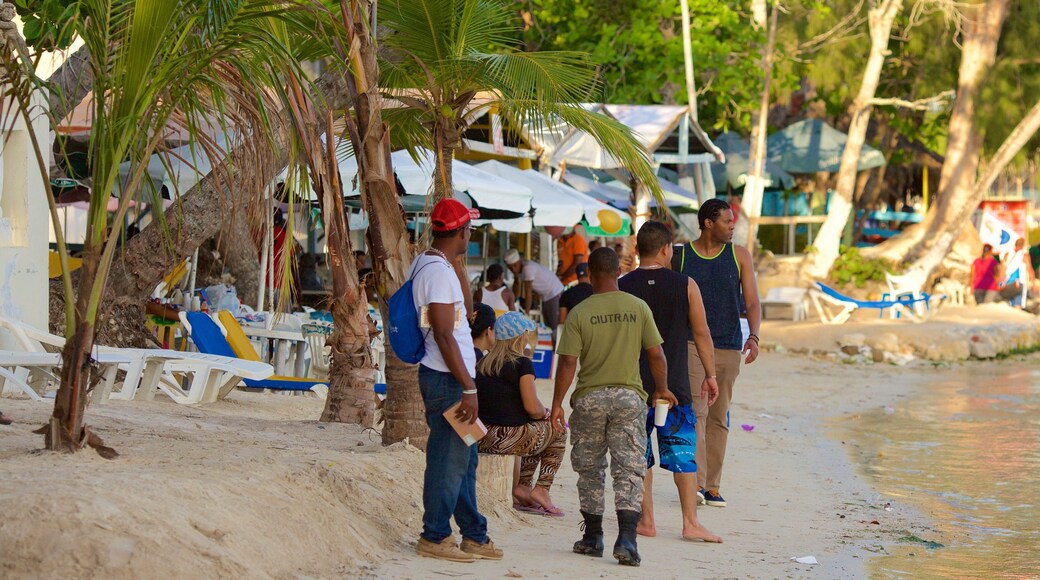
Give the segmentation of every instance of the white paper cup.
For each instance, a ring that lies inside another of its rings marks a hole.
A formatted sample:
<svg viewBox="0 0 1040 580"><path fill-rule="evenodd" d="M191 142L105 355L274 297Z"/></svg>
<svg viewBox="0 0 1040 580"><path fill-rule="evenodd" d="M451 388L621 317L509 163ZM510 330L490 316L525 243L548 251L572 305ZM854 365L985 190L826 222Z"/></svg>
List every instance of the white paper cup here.
<svg viewBox="0 0 1040 580"><path fill-rule="evenodd" d="M658 427L661 427L665 425L669 408L669 402L663 399L659 399L656 403L655 408L654 424Z"/></svg>

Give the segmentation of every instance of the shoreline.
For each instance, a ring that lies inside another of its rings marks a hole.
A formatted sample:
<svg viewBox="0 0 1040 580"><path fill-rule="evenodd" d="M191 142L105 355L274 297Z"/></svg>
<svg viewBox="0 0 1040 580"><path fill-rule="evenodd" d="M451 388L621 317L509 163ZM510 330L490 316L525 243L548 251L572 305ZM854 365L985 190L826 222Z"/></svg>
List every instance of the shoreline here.
<svg viewBox="0 0 1040 580"><path fill-rule="evenodd" d="M891 500L872 488L832 426L848 416L897 402L938 377L930 366L851 365L799 356L765 353L757 363L742 368L733 403L730 447L722 491L730 505L726 508L699 507L698 514L705 525L727 541L719 546L682 541L677 493L665 471L655 473L656 538L640 538L641 568L621 569L612 558L590 559L571 554L569 545L580 536L575 477L566 458L552 490L553 499L568 515L560 519L515 513L506 499L485 498L491 538L506 551L505 561L455 564L418 557L413 550L420 526L423 455L406 444L383 449L376 434L345 425L316 423L322 404L317 399L236 392L227 401L201 407L181 407L168 401L116 402L90 409L88 421L122 456L109 462L88 451L71 457L37 452L41 437L30 433L49 416L50 405L4 398L4 410L18 421L0 437L0 461L7 485L0 488L0 544L6 547L0 570L5 577L140 577L172 572L197 576L320 577L411 578L431 575L466 576L646 576L774 577L789 576L865 577L876 546L894 543L905 529L927 539L931 524L910 506L894 502L891 513L880 507ZM611 543L617 530L609 488L606 539ZM790 557L816 555L819 566L792 563ZM551 384L539 380L540 395L547 399ZM756 426L750 433L740 428L742 423Z"/></svg>

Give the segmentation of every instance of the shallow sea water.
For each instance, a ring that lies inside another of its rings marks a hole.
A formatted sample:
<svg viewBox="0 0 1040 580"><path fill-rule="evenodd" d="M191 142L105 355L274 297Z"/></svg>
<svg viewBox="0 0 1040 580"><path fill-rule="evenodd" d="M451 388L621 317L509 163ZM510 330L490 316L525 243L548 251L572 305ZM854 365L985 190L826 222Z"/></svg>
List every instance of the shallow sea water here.
<svg viewBox="0 0 1040 580"><path fill-rule="evenodd" d="M855 456L873 484L889 502L910 504L931 519L935 533L899 534L900 541L871 562L871 576L882 578L1040 578L1040 358L1034 357L1016 362L1010 361L995 374L991 365L965 365L958 380L935 383L921 395L899 399L884 407L861 414L858 421L846 421L840 431L854 444Z"/></svg>

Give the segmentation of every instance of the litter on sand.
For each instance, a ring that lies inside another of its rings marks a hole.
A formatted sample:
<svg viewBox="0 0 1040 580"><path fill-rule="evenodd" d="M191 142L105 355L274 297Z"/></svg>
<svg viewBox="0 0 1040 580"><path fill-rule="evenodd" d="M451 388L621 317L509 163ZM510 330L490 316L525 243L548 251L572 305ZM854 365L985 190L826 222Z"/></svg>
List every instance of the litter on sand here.
<svg viewBox="0 0 1040 580"><path fill-rule="evenodd" d="M791 557L791 560L801 564L815 565L820 564L814 555L808 555L810 556L796 557Z"/></svg>
<svg viewBox="0 0 1040 580"><path fill-rule="evenodd" d="M741 426L743 430L749 432L753 431L755 427L754 425L746 424L742 424Z"/></svg>

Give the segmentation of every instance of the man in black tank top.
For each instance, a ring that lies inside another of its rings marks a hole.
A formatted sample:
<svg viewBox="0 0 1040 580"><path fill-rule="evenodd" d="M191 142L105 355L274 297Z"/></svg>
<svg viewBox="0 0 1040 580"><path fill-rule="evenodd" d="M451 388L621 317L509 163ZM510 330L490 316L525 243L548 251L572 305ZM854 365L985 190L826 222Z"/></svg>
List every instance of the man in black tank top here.
<svg viewBox="0 0 1040 580"><path fill-rule="evenodd" d="M647 221L637 233L637 249L640 261L639 267L618 280L620 289L648 303L663 341L662 347L668 364L667 387L679 403L669 411L664 426L656 427L654 421L654 402L651 397L646 421L647 445L642 514L637 530L640 535L656 536L652 494L652 468L655 462L650 437L657 430L661 468L672 472L679 495L683 519L683 538L692 541L719 542L723 541L698 522L696 511L697 502L696 421L688 369L687 339L691 331L700 357L696 364L703 366L705 379L697 386L699 396L712 403L719 393L715 378L714 349L699 290L695 282L684 274L668 269L672 257L671 232L662 222ZM644 386L650 393L656 386L646 355L640 356L640 372Z"/></svg>
<svg viewBox="0 0 1040 580"><path fill-rule="evenodd" d="M718 199L711 199L702 204L697 215L702 234L696 241L675 248L671 263L672 269L684 273L697 283L701 292L714 345L714 357L719 393L718 401L709 408L706 399L695 397L694 406L698 422L697 445L698 480L705 503L710 506L725 507L726 503L719 491L729 429L729 406L736 377L739 373L742 353L746 354L746 364L752 363L758 356L758 335L761 317L760 305L751 256L747 249L732 243L735 217L728 203ZM698 355L691 341L689 348L691 383L701 379L700 367L695 360ZM747 339L742 336L741 311L745 310L750 333Z"/></svg>

